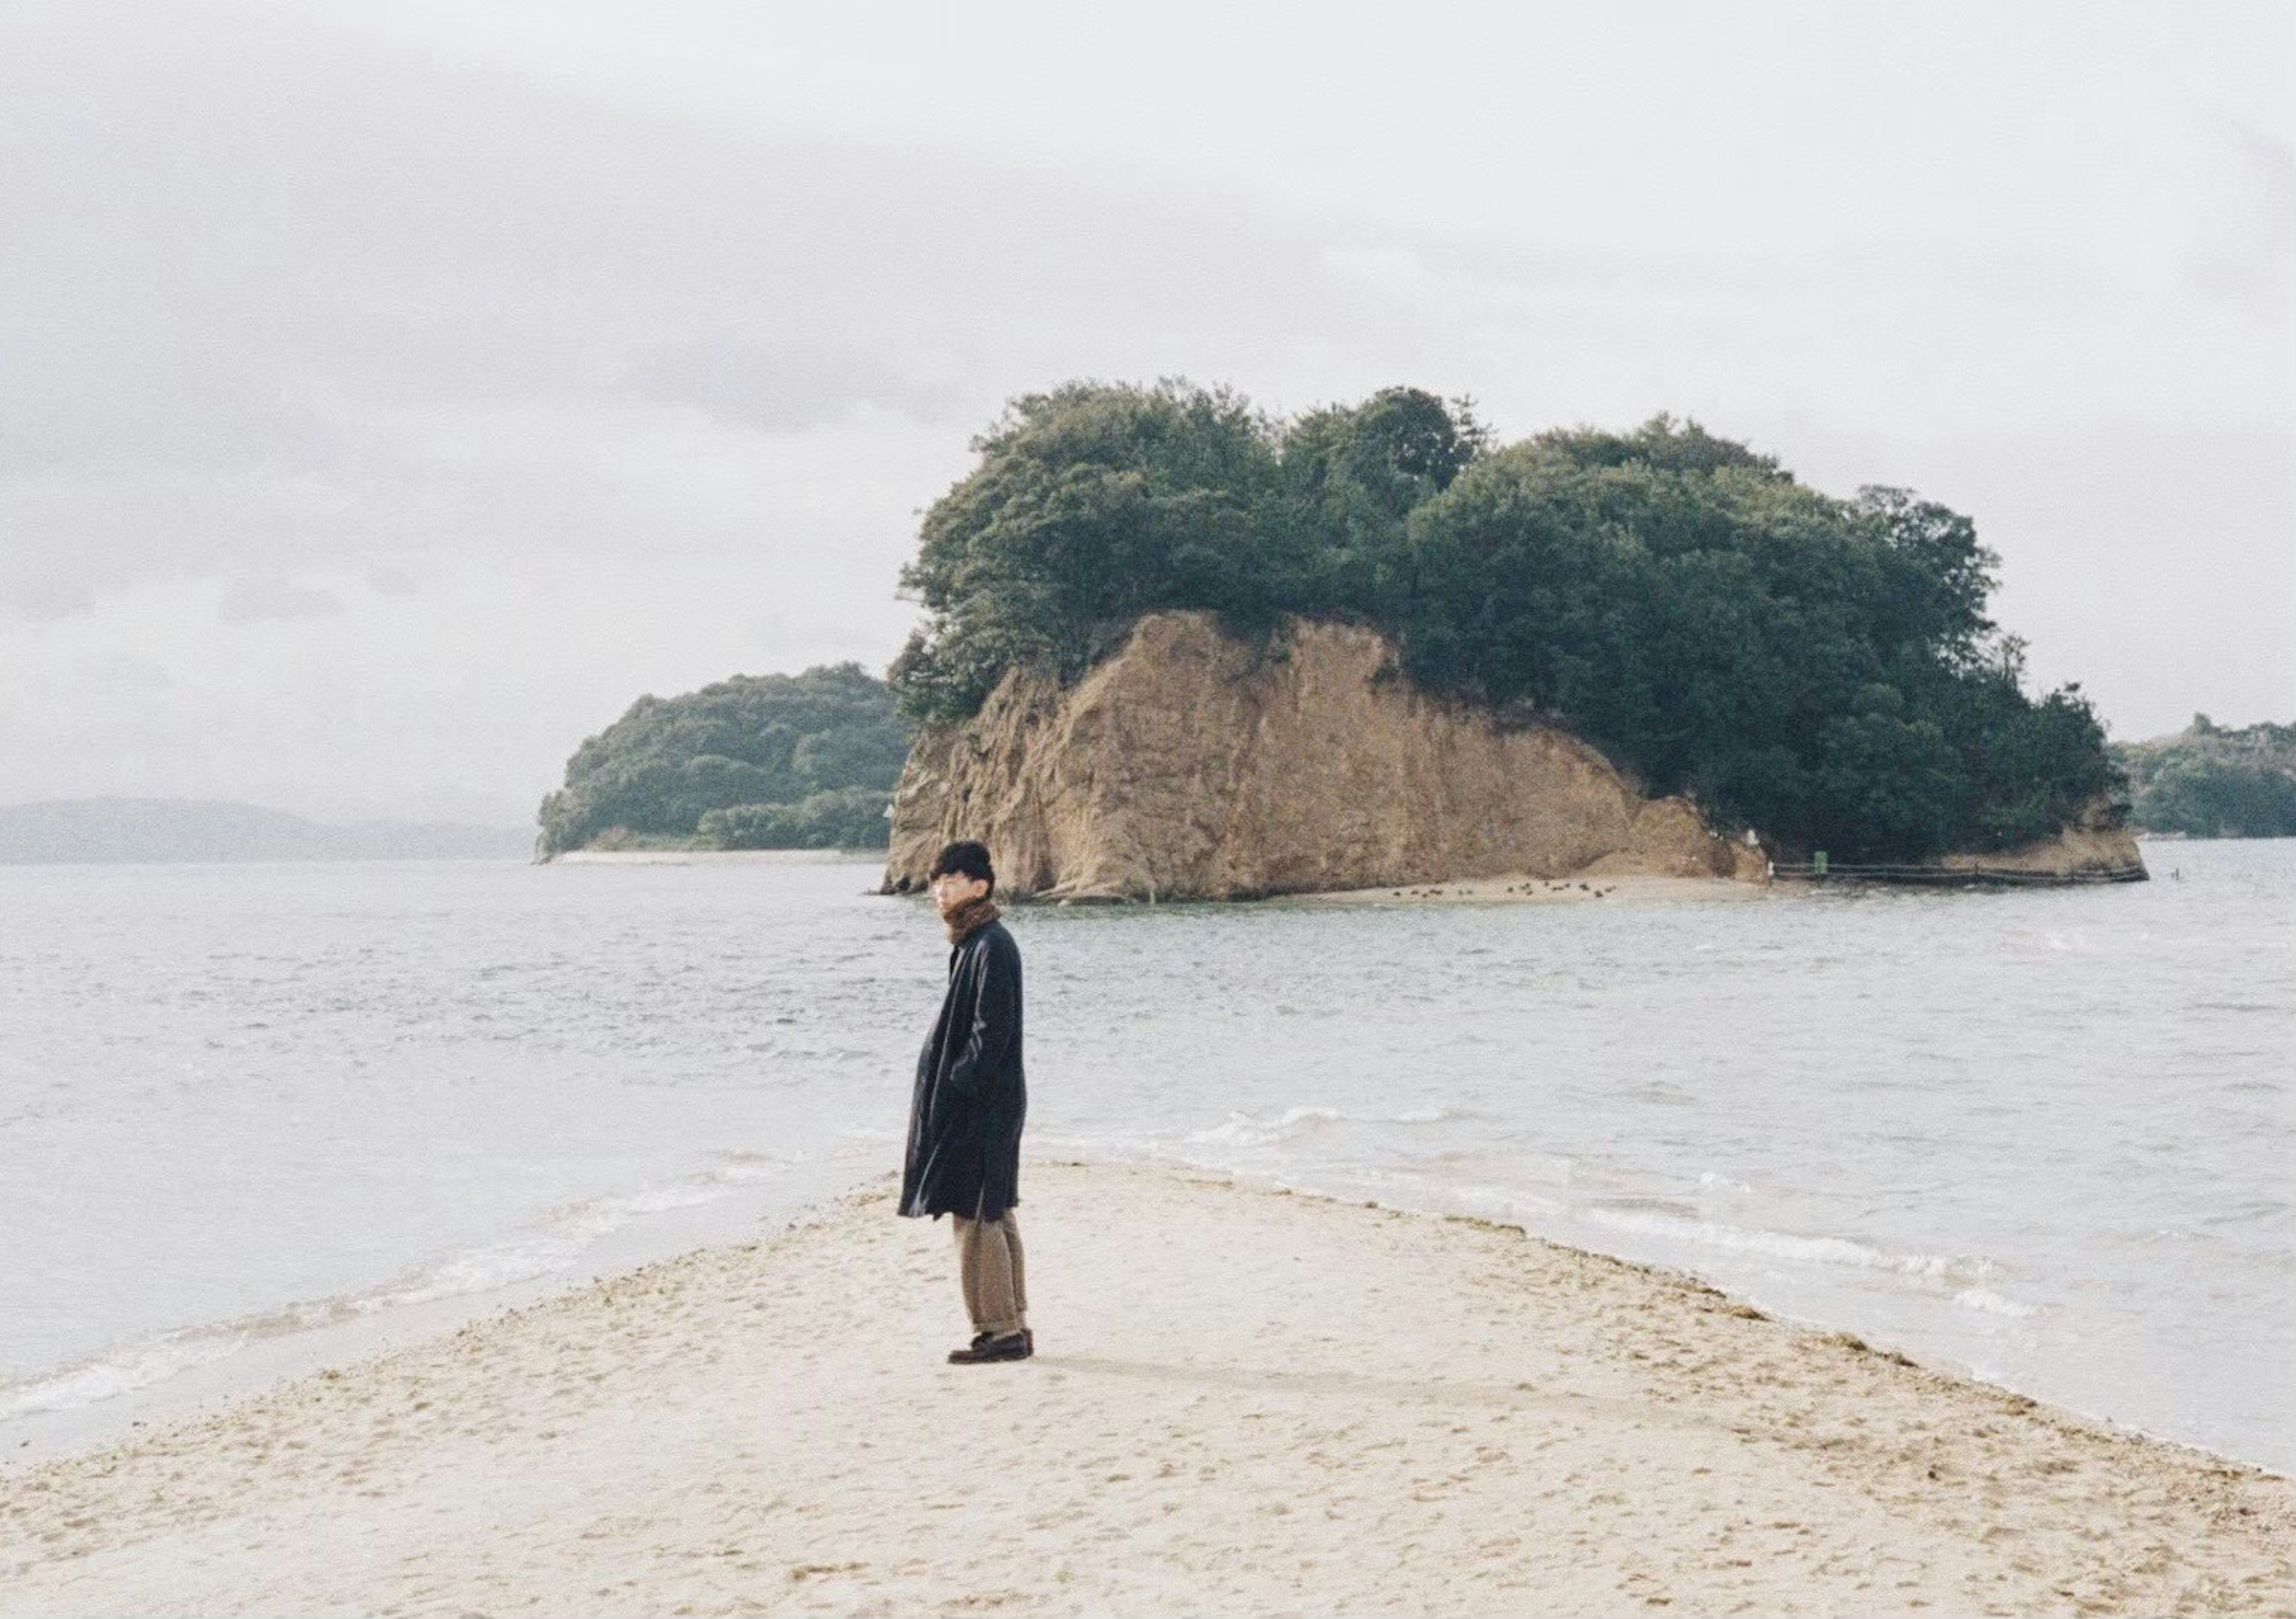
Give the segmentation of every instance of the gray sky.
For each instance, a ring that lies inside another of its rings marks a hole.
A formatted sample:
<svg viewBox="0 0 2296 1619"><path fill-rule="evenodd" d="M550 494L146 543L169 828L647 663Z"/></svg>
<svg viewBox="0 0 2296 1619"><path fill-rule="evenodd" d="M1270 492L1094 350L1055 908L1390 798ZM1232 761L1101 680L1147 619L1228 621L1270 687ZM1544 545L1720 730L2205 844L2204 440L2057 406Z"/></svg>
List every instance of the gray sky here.
<svg viewBox="0 0 2296 1619"><path fill-rule="evenodd" d="M1010 394L1081 375L1225 382L1284 413L1404 382L1472 396L1503 436L1677 412L1773 454L1820 488L1902 483L1969 512L2005 562L1996 616L2030 639L2038 681L2082 680L2118 737L2296 715L2296 169L2287 87L2296 36L2283 5L1234 6L808 6L523 0L237 5L0 0L0 800L103 793L234 797L307 811L527 820L574 746L642 693L849 657L882 670L916 616L891 593L923 508L970 464L965 443Z"/></svg>

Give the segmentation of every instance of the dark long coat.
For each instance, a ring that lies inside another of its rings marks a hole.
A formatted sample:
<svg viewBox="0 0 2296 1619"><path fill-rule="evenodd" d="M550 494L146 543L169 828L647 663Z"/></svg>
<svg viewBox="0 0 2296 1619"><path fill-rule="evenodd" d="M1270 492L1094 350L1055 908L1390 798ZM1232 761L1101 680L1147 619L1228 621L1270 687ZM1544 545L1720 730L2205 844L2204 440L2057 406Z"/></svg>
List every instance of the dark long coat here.
<svg viewBox="0 0 2296 1619"><path fill-rule="evenodd" d="M918 1059L899 1210L906 1216L935 1216L947 1213L995 1220L1016 1204L1019 1146L1027 1105L1023 1068L1021 963L1017 944L1000 921L990 920L951 950L948 985L937 1022Z"/></svg>

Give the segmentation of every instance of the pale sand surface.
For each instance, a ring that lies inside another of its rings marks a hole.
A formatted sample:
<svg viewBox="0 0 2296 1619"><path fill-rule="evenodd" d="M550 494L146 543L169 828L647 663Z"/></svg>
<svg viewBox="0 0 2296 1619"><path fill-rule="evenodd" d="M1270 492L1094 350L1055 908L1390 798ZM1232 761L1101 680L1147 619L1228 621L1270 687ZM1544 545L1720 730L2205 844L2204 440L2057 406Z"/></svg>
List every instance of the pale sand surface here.
<svg viewBox="0 0 2296 1619"><path fill-rule="evenodd" d="M1520 875L1450 879L1447 881L1323 892L1288 897L1311 902L1344 904L1416 902L1562 904L1593 901L1742 901L1767 897L1771 891L1767 884L1724 879L1633 874L1601 875L1586 872L1558 879Z"/></svg>
<svg viewBox="0 0 2296 1619"><path fill-rule="evenodd" d="M109 1449L0 1472L0 1608L8 1613L2287 1613L2296 1607L2296 1509L2289 1480L2095 1425L1754 1312L1685 1279L1556 1247L1497 1225L1385 1212L1161 1170L1029 1163L1023 1214L1038 1356L1027 1363L955 1369L940 1357L962 1335L947 1222L898 1221L882 1183L764 1243L699 1251L263 1394Z"/></svg>

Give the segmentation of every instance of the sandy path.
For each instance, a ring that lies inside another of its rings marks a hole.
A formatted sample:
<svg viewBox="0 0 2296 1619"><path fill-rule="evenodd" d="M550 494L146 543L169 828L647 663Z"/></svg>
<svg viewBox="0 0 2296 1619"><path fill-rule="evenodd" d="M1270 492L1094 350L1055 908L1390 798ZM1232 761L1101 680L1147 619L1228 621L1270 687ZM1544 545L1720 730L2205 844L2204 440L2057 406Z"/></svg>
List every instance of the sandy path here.
<svg viewBox="0 0 2296 1619"><path fill-rule="evenodd" d="M108 1450L0 1472L0 1612L31 1613L1011 1613L2288 1612L2296 1607L2296 1499L2289 1481L2103 1428L1757 1314L1691 1282L1474 1222L1409 1216L1152 1170L1030 1164L1024 1217L1040 1355L1027 1364L952 1369L939 1358L962 1336L946 1225L893 1219L882 1188L768 1243L699 1252L263 1394Z"/></svg>

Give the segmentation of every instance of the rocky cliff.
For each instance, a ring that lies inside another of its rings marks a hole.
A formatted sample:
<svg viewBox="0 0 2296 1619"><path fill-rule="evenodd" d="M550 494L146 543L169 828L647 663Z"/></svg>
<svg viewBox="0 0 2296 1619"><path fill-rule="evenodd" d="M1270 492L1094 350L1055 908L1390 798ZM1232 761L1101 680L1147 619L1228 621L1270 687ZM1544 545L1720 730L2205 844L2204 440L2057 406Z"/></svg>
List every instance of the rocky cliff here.
<svg viewBox="0 0 2296 1619"><path fill-rule="evenodd" d="M2110 804L2102 798L2090 805L2082 821L2053 837L2001 850L1943 855L1938 863L1948 870L2071 883L2101 880L2128 881L2146 879L2148 874L2134 836L2116 817Z"/></svg>
<svg viewBox="0 0 2296 1619"><path fill-rule="evenodd" d="M1011 670L974 719L920 736L896 790L885 888L898 893L922 887L931 858L949 839L976 837L990 846L1003 891L1054 899L1236 898L1506 874L1632 873L1753 878L1765 869L1760 851L1715 836L1685 798L1650 799L1595 748L1553 726L1505 726L1485 714L1428 698L1391 675L1391 649L1372 630L1295 622L1265 646L1226 636L1208 614L1166 613L1142 619L1123 648L1069 689L1032 672Z"/></svg>

